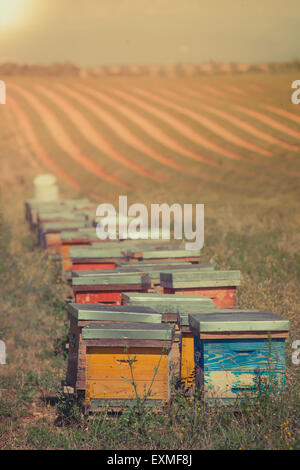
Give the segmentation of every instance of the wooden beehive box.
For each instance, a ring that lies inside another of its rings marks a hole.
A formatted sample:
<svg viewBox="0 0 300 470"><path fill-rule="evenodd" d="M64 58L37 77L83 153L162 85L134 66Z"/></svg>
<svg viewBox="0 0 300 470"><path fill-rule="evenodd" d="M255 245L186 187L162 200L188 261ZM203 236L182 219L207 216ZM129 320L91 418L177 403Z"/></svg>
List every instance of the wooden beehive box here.
<svg viewBox="0 0 300 470"><path fill-rule="evenodd" d="M93 410L107 405L117 407L127 404L136 405L136 396L134 388L130 382L134 380L139 398L146 398L146 404L150 406L159 406L170 401L170 384L169 357L173 336L173 328L166 324L142 323L125 324L121 323L110 324L106 323L91 324L82 329L82 339L86 347L86 383L85 406ZM130 360L132 365L132 374L130 366Z"/></svg>
<svg viewBox="0 0 300 470"><path fill-rule="evenodd" d="M68 370L67 371L67 385L73 387L75 393L85 390L86 370L86 348L82 341L82 328L88 324L96 322L107 323L118 323L122 322L129 323L161 323L163 320L163 315L159 314L149 307L136 306L97 305L72 303L67 305L68 314L70 322L69 335ZM178 322L178 315L176 319Z"/></svg>
<svg viewBox="0 0 300 470"><path fill-rule="evenodd" d="M26 219L30 224L32 229L37 226L39 213L42 211L55 211L66 210L71 211L75 209L81 210L82 209L91 207L91 203L88 199L72 200L67 200L51 201L47 202L33 199L31 200L25 201L25 213Z"/></svg>
<svg viewBox="0 0 300 470"><path fill-rule="evenodd" d="M174 271L179 272L185 272L186 270L193 271L207 271L214 270L216 266L209 264L201 264L193 265L189 263L184 262L176 264L174 263L167 264L163 263L147 263L140 262L136 263L120 263L115 269L116 272L138 272L148 274L151 280L151 286L154 290L159 291L158 287L160 284L160 273L169 273ZM85 275L92 275L96 272L92 270L87 270L89 271L85 271ZM73 275L76 276L80 275L80 271L73 271Z"/></svg>
<svg viewBox="0 0 300 470"><path fill-rule="evenodd" d="M180 318L179 328L176 328L175 339L178 343L180 360L179 365L178 375L183 383L187 386L194 384L194 337L189 326L188 319L188 314L192 312L215 312L217 308L212 300L207 297L187 295L185 296L175 296L175 295L148 293L150 294L123 293L122 298L123 303L127 305L144 305L149 307L166 316L169 315L179 314Z"/></svg>
<svg viewBox="0 0 300 470"><path fill-rule="evenodd" d="M148 248L142 248L142 246L140 251L128 253L133 260L142 260L146 261L163 260L167 261L172 260L181 260L193 263L200 263L200 251L194 250L173 249L163 250L152 250Z"/></svg>
<svg viewBox="0 0 300 470"><path fill-rule="evenodd" d="M216 402L231 403L240 396L240 392L249 392L253 397L268 384L275 391L283 390L285 382L285 341L288 336L289 322L275 313L256 312L232 313L217 313L205 315L190 314L189 320L194 336L194 343L196 374L196 385L210 404L215 404Z"/></svg>
<svg viewBox="0 0 300 470"><path fill-rule="evenodd" d="M47 249L48 252L53 253L61 253L61 248L60 233L63 231L72 231L77 230L80 228L86 227L87 224L85 220L76 220L61 222L47 222L39 224L39 241L41 246Z"/></svg>
<svg viewBox="0 0 300 470"><path fill-rule="evenodd" d="M106 241L101 248L97 248L90 246L86 247L82 247L78 246L70 248L70 257L72 264L72 271L99 270L111 270L115 268L119 262L123 261L126 259L123 251L120 246L120 243L116 241L114 247L115 248L111 248Z"/></svg>
<svg viewBox="0 0 300 470"><path fill-rule="evenodd" d="M151 285L149 276L139 273L114 273L106 274L104 270L103 273L99 273L92 276L84 276L72 278L72 287L76 303L91 304L103 303L120 305L122 298L122 292L146 292L150 289Z"/></svg>
<svg viewBox="0 0 300 470"><path fill-rule="evenodd" d="M78 220L79 221L87 221L87 218L85 214L72 211L73 210L63 209L65 210L47 211L40 211L38 215L38 224L44 223L47 222L62 222Z"/></svg>
<svg viewBox="0 0 300 470"><path fill-rule="evenodd" d="M149 274L151 282L153 289L157 288L160 284L160 276L162 273L183 272L181 273L187 272L210 271L215 269L215 266L210 264L197 264L185 263L184 265L180 263L178 264L164 264L158 265L154 263L152 265L144 263L144 265L140 265L140 261L139 263L134 263L132 267L128 269L135 270Z"/></svg>
<svg viewBox="0 0 300 470"><path fill-rule="evenodd" d="M211 271L187 272L162 273L160 277L160 284L163 289L164 293L175 294L189 294L207 296L213 299L218 308L233 308L236 304L237 295L236 294L236 289L239 284L240 286L240 271L227 271L209 270Z"/></svg>
<svg viewBox="0 0 300 470"><path fill-rule="evenodd" d="M79 229L76 231L64 231L60 233L61 252L63 260L63 271L66 272L71 271L72 267L72 263L70 257L70 249L75 246L86 247L91 246L92 242L97 240L100 241L97 237L96 230L95 226L89 228Z"/></svg>

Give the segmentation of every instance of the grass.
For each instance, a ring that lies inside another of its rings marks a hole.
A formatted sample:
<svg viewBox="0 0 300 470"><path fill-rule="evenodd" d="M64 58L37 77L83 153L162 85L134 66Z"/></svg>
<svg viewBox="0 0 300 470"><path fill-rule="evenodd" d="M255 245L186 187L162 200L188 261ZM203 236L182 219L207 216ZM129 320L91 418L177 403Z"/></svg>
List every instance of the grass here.
<svg viewBox="0 0 300 470"><path fill-rule="evenodd" d="M300 303L299 285L300 267L299 242L299 183L295 177L280 173L279 166L286 162L288 169L299 168L297 152L283 152L271 161L275 171L260 170L254 179L223 173L227 187L203 183L192 177L164 168L153 161L153 170L166 172L166 184L148 184L146 191L143 178L131 179L135 188L127 193L129 202L156 203L205 203L205 244L202 261L215 261L221 269L241 269L243 277L238 293L238 307L256 308L262 311L275 311L291 321L291 333L287 343L287 366L286 391L275 395L263 393L254 403L247 399L231 408L221 407L209 408L198 396L186 397L181 389L173 389L171 406L158 413L148 409L127 408L120 414L111 414L109 408L85 421L81 412L82 403L61 394L61 380L65 378L67 357L66 347L68 323L63 301L70 292L62 280L59 267L47 260L44 253L36 245L36 239L24 221L23 200L31 196L33 176L49 169L31 167L28 163L29 146L15 143L15 132L5 114L0 133L2 157L1 164L2 192L0 202L0 291L2 300L0 310L0 336L7 345L7 366L0 366L0 449L300 449L299 419L300 367L292 364L292 342L300 337L299 307ZM253 74L248 76L172 79L155 79L131 78L126 82L116 78L85 81L90 86L137 86L152 89L163 87L177 89L182 85L195 88L205 84L222 89L226 84L240 87L247 92L242 98L229 94L226 99L214 98L211 103L229 111L231 101L241 100L253 108L259 107L262 96L269 104L288 103L292 74ZM71 174L73 170L87 192L104 194L100 202L117 202L119 189L100 182L95 190L94 181L60 150L31 110L30 116L44 145ZM247 84L253 82L263 88L267 94L248 92ZM63 196L78 197L61 181L60 188ZM37 78L42 84L51 84L51 80ZM297 114L296 109L287 104L285 108ZM263 130L278 135L266 125ZM112 132L105 136L112 140ZM113 144L118 147L117 137Z"/></svg>

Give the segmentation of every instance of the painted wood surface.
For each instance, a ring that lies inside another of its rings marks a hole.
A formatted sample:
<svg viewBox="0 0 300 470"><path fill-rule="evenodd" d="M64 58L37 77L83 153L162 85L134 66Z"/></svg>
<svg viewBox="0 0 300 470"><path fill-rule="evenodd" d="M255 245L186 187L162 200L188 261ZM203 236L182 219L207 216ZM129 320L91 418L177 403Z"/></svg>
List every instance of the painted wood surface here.
<svg viewBox="0 0 300 470"><path fill-rule="evenodd" d="M157 340L170 341L173 339L174 333L173 327L167 324L147 323L132 323L128 324L118 323L91 323L82 329L82 338L84 339L124 339L128 340L132 339L143 340Z"/></svg>
<svg viewBox="0 0 300 470"><path fill-rule="evenodd" d="M98 304L105 303L103 304L121 305L122 299L122 292L103 291L99 292L79 292L74 293L76 303L87 304Z"/></svg>
<svg viewBox="0 0 300 470"><path fill-rule="evenodd" d="M122 285L126 286L131 284L150 285L149 276L142 273L119 273L114 271L111 273L99 273L94 276L84 276L76 277L72 278L72 286L103 286Z"/></svg>
<svg viewBox="0 0 300 470"><path fill-rule="evenodd" d="M220 332L224 331L228 332L239 331L289 331L290 327L289 321L274 313L268 312L250 312L244 313L238 312L225 314L217 312L206 316L205 315L197 316L197 314L191 314L189 318L191 326L197 333L208 332Z"/></svg>
<svg viewBox="0 0 300 470"><path fill-rule="evenodd" d="M279 371L275 371L270 376L267 372L263 373L255 373L252 371L242 372L234 371L209 371L204 373L201 383L205 397L209 400L214 399L231 399L232 401L242 395L242 393L248 392L254 396L258 393L261 388L265 388L267 382L274 392L284 390L285 382L285 374Z"/></svg>
<svg viewBox="0 0 300 470"><path fill-rule="evenodd" d="M167 288L163 287L163 292L166 294L187 295L191 295L208 297L213 300L217 308L232 308L236 306L237 296L236 287L232 287L222 286L224 287L196 288L198 289L191 288L175 289Z"/></svg>
<svg viewBox="0 0 300 470"><path fill-rule="evenodd" d="M188 259L200 259L200 252L195 250L152 250L142 249L141 252L141 258L145 260L164 259L174 259L178 258L183 260Z"/></svg>
<svg viewBox="0 0 300 470"><path fill-rule="evenodd" d="M154 380L149 399L160 399L164 401L169 401L169 367L168 354L164 353L161 348L135 348L127 353L121 348L113 348L87 347L87 370L86 375L87 379L86 390L86 405L89 405L91 399L120 400L132 399L136 398L134 388L131 383L132 379L129 364L129 360L133 360L132 367L134 378L139 396L144 397L148 391L154 376ZM157 374L155 377L155 370L157 370Z"/></svg>
<svg viewBox="0 0 300 470"><path fill-rule="evenodd" d="M111 258L123 258L124 256L123 250L119 247L120 243L116 242L115 248L110 248L107 246L104 247L101 243L101 247L96 248L92 246L85 247L75 246L70 249L70 256L72 260L87 259L92 259L96 260Z"/></svg>
<svg viewBox="0 0 300 470"><path fill-rule="evenodd" d="M143 304L147 305L151 303L155 304L156 301L158 305L161 304L177 304L179 305L183 303L187 304L208 305L213 305L213 301L205 296L196 296L192 295L178 296L171 294L147 293L124 293L123 297L124 303L129 304Z"/></svg>
<svg viewBox="0 0 300 470"><path fill-rule="evenodd" d="M44 233L48 232L59 233L64 230L71 229L76 229L85 227L87 224L87 222L83 220L71 220L73 221L53 222L46 222L41 224L41 229Z"/></svg>
<svg viewBox="0 0 300 470"><path fill-rule="evenodd" d="M82 263L72 262L71 260L71 269L75 271L83 271L81 272L88 270L100 271L107 270L112 270L117 266L117 262L116 261L106 262L104 260L101 262L86 262Z"/></svg>
<svg viewBox="0 0 300 470"><path fill-rule="evenodd" d="M41 222L61 222L77 220L86 221L87 219L86 215L83 213L74 212L66 210L62 211L56 211L52 212L46 211L40 211L38 217L38 221Z"/></svg>
<svg viewBox="0 0 300 470"><path fill-rule="evenodd" d="M124 306L89 305L76 304L72 303L67 305L67 309L74 319L79 321L86 320L84 321L91 320L99 321L106 320L116 322L120 321L125 322L162 323L162 314L159 313L148 307Z"/></svg>
<svg viewBox="0 0 300 470"><path fill-rule="evenodd" d="M83 239L91 241L96 241L98 240L95 227L90 227L92 228L81 229L77 231L73 231L65 232L67 231L62 231L60 235L63 244L64 242L69 243L75 241L79 239Z"/></svg>
<svg viewBox="0 0 300 470"><path fill-rule="evenodd" d="M195 372L194 351L194 339L192 333L182 333L181 338L181 381L187 386L192 386L194 383Z"/></svg>
<svg viewBox="0 0 300 470"><path fill-rule="evenodd" d="M285 339L274 339L270 341L267 339L251 339L247 340L243 339L225 340L227 339L209 340L200 340L195 336L195 359L199 357L197 363L204 371L213 370L235 370L239 371L248 370L269 370L270 367L276 370L285 370Z"/></svg>

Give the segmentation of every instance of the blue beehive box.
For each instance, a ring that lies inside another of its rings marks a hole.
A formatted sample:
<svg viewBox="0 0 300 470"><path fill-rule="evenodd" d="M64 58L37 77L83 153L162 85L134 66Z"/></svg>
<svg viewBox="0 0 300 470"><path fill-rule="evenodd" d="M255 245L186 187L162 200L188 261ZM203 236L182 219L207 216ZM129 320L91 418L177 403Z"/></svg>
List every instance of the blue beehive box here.
<svg viewBox="0 0 300 470"><path fill-rule="evenodd" d="M196 387L211 405L218 403L233 403L235 399L240 398L242 392L247 392L254 397L263 389L279 391L284 389L285 381L285 341L288 336L289 326L289 321L273 313L257 312L246 313L227 313L193 314L189 315L190 326L194 336L194 351L196 378Z"/></svg>

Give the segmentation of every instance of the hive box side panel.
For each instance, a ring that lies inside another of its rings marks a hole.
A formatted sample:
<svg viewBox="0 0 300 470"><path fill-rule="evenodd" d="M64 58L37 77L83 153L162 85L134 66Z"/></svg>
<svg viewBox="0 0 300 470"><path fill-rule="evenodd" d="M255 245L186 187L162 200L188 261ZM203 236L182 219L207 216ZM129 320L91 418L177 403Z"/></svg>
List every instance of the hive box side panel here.
<svg viewBox="0 0 300 470"><path fill-rule="evenodd" d="M140 397L145 396L154 377L152 389L152 394L148 399L161 399L165 401L169 401L169 361L168 354L164 353L162 348L131 348L129 353L125 353L123 348L111 347L87 347L86 388L86 403L88 406L90 399L121 399L123 400L136 398L133 385L131 384L132 378L129 361L132 360L132 368L134 380L137 386L137 390ZM154 374L157 367L157 375Z"/></svg>

